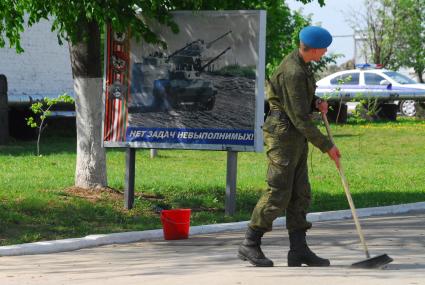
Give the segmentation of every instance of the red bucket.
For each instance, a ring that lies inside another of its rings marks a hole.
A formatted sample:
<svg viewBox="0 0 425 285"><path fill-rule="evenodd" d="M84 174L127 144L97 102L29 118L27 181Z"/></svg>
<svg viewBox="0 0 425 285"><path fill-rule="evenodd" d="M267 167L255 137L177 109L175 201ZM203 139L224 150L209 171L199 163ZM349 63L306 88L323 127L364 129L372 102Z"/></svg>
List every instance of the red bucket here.
<svg viewBox="0 0 425 285"><path fill-rule="evenodd" d="M176 209L172 210L161 210L161 221L163 226L164 240L168 240L187 239L189 235L191 209Z"/></svg>

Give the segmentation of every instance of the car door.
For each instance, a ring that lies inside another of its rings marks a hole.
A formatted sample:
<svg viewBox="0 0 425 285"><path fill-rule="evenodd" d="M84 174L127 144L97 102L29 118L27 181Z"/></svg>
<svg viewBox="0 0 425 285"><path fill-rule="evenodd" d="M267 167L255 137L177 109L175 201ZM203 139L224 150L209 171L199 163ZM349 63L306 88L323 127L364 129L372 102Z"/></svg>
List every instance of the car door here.
<svg viewBox="0 0 425 285"><path fill-rule="evenodd" d="M379 97L386 96L383 94L386 94L391 87L388 80L381 75L377 73L369 72L364 72L364 80L365 88L370 95L374 97ZM387 80L388 84L381 84L382 80Z"/></svg>
<svg viewBox="0 0 425 285"><path fill-rule="evenodd" d="M355 97L357 93L359 90L359 72L348 72L350 73L345 73L341 75L339 75L330 80L331 85L335 88L334 89L338 94L340 96L351 98Z"/></svg>

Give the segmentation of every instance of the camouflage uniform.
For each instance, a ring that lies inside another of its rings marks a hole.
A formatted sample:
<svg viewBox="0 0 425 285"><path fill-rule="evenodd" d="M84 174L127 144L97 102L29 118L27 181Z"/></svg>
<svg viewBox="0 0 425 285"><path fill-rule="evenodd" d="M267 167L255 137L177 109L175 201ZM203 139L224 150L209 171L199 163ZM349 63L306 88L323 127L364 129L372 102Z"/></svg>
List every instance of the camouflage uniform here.
<svg viewBox="0 0 425 285"><path fill-rule="evenodd" d="M271 231L273 221L286 210L286 226L289 232L308 229L312 226L306 219L306 213L311 201L311 190L308 178L307 160L308 150L308 141L318 148L323 152L329 151L333 145L327 137L323 135L313 122L311 114L314 108L315 102L318 98L314 95L316 86L312 71L299 54L298 49L286 56L270 80L267 95L270 108L270 112L263 127L268 163L268 169L267 176L268 188L258 202L252 214L250 225L252 229L266 232Z"/></svg>

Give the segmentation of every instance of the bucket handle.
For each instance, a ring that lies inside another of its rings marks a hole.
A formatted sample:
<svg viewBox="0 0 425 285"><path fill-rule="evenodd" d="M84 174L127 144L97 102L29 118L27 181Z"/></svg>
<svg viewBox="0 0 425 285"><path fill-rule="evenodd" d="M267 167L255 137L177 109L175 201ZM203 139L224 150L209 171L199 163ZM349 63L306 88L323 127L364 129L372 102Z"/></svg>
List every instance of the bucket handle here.
<svg viewBox="0 0 425 285"><path fill-rule="evenodd" d="M190 224L190 221L186 222L176 222L172 220L165 217L161 217L161 220L164 220L168 222L173 224L180 225Z"/></svg>

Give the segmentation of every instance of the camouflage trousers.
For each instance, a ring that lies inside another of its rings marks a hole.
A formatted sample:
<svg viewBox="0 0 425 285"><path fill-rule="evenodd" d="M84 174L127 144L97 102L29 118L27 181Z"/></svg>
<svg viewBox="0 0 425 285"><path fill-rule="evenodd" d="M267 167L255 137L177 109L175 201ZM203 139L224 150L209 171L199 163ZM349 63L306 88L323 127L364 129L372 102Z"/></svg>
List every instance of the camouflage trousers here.
<svg viewBox="0 0 425 285"><path fill-rule="evenodd" d="M267 179L268 187L259 200L252 214L251 221L249 225L251 228L263 231L271 231L273 222L277 217L282 215L286 210L286 226L289 232L296 230L306 230L311 228L311 223L306 220L306 214L311 202L311 188L309 183L307 163L308 149L308 144L305 138L296 131L284 125L284 128L271 133L265 131L264 134L268 164Z"/></svg>

